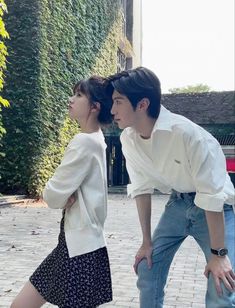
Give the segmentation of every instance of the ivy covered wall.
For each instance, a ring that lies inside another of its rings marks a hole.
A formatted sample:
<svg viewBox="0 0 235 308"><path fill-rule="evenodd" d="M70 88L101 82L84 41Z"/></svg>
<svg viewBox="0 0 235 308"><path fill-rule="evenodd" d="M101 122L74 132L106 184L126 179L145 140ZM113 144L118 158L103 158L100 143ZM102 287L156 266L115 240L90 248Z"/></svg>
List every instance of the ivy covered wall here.
<svg viewBox="0 0 235 308"><path fill-rule="evenodd" d="M4 152L1 152L2 145L2 141L1 140L3 136L6 132L5 128L3 126L2 121L2 117L1 113L2 111L2 107L4 108L9 107L9 102L1 96L1 94L4 84L4 76L5 78L4 72L6 68L7 55L8 55L6 46L4 42L4 39L9 39L9 35L5 28L5 24L3 18L4 14L7 13L7 7L4 0L0 0L0 158L4 156Z"/></svg>
<svg viewBox="0 0 235 308"><path fill-rule="evenodd" d="M119 7L121 1L101 0L33 0L8 0L8 16L5 23L12 39L8 42L9 63L6 78L5 97L10 101L11 107L3 111L3 123L8 132L3 140L3 145L6 156L1 158L0 169L1 176L0 187L1 192L29 193L36 196L40 194L45 183L58 163L69 140L78 130L77 126L66 118L67 110L67 100L73 85L76 81L91 74L107 75L115 72L117 65L117 50L121 33Z"/></svg>

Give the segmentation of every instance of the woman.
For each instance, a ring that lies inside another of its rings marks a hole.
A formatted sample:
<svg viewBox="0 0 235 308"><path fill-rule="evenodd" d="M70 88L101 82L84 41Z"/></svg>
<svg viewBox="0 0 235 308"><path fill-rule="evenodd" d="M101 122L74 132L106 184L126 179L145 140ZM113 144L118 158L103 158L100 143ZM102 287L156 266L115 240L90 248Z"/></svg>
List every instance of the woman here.
<svg viewBox="0 0 235 308"><path fill-rule="evenodd" d="M101 124L107 124L111 122L110 108L112 102L105 96L103 83L103 79L99 77L93 77L76 83L74 89L74 94L69 100L69 116L80 124L81 132L74 137L69 144L60 165L46 185L43 194L43 198L50 208L63 209L60 232L57 246L39 266L13 302L10 308L37 308L48 302L63 308L93 308L112 300L110 269L103 228L106 216L107 200L106 159L105 152L106 146L101 128Z"/></svg>

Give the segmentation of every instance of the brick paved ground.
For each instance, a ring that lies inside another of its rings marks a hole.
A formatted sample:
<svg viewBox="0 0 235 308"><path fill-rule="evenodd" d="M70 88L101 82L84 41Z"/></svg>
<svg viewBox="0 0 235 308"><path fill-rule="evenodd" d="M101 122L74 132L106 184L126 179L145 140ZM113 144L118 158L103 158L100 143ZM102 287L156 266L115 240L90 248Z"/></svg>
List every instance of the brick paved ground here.
<svg viewBox="0 0 235 308"><path fill-rule="evenodd" d="M0 308L8 308L12 300L38 264L42 261L56 244L61 214L61 210L53 210L46 208L39 204L29 204L23 206L18 205L6 207L0 207ZM138 292L135 285L136 281L136 277L132 269L132 265L136 251L140 243L140 232L136 209L133 201L128 199L123 195L109 195L109 211L106 226L106 232L111 265L113 283L114 299L112 303L100 306L103 308L120 307L118 308L135 307L139 307L138 300ZM205 307L204 303L204 299L206 280L203 275L204 268L205 264L203 256L194 240L188 238L181 247L173 261L168 280L166 289L165 308L178 308L189 307L200 308ZM153 214L152 223L156 224L160 216L168 196L158 195L153 195ZM46 303L45 308L56 307Z"/></svg>

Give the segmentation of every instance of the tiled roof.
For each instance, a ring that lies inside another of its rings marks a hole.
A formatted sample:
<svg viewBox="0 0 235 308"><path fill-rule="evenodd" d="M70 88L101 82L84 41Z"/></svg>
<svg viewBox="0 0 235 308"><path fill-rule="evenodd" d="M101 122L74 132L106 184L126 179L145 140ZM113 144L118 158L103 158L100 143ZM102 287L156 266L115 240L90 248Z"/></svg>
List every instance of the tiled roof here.
<svg viewBox="0 0 235 308"><path fill-rule="evenodd" d="M175 113L180 114L188 118L194 122L200 125L207 124L230 124L235 123L235 91L227 91L223 92L218 92L196 93L167 94L162 95L162 103L166 108Z"/></svg>

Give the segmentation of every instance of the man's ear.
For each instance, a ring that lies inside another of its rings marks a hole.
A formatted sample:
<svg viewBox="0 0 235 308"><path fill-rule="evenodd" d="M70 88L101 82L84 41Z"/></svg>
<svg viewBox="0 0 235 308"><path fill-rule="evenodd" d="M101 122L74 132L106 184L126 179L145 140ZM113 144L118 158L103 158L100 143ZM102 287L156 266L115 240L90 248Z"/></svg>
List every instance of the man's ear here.
<svg viewBox="0 0 235 308"><path fill-rule="evenodd" d="M147 111L147 110L149 106L150 102L148 98L144 98L140 100L137 105L137 109L140 110Z"/></svg>

